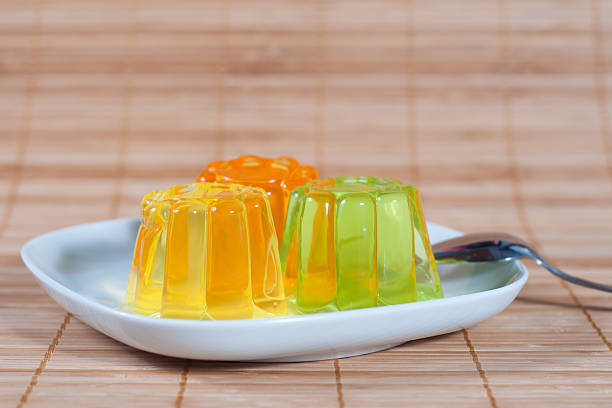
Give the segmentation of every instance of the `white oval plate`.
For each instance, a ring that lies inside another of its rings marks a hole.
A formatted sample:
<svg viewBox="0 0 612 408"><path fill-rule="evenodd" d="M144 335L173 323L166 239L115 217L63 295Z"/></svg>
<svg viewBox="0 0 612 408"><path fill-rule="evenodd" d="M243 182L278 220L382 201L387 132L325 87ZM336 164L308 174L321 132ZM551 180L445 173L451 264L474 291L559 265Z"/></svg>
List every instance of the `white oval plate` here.
<svg viewBox="0 0 612 408"><path fill-rule="evenodd" d="M152 318L119 311L124 298L139 219L130 218L80 225L44 234L27 242L21 250L22 259L48 294L64 308L89 326L119 341L139 349L168 356L195 359L245 361L304 361L343 357L368 353L389 348L407 341L451 332L474 325L502 311L517 295L527 280L527 269L519 261L457 265L439 265L439 272L445 294L444 299L347 311L262 319L218 321L202 321ZM432 243L460 235L457 231L435 224L428 224Z"/></svg>

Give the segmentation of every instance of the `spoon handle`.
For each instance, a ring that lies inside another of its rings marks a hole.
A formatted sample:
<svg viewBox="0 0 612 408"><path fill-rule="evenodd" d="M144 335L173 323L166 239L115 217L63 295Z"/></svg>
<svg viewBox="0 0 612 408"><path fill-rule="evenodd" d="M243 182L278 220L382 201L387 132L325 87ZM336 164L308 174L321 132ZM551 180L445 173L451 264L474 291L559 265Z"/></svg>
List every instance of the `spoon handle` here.
<svg viewBox="0 0 612 408"><path fill-rule="evenodd" d="M612 293L612 285L603 284L580 278L574 276L564 272L554 266L546 261L542 258L538 256L533 258L537 263L545 268L553 274L562 279L571 283L581 286L589 288L606 292Z"/></svg>

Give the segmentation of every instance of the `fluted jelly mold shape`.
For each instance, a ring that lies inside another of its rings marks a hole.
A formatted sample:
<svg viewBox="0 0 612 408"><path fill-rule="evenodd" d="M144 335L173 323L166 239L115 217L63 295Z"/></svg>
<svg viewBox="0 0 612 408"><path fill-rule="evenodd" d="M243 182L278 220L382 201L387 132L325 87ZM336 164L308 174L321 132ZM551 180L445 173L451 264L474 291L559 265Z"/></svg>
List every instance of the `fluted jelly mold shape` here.
<svg viewBox="0 0 612 408"><path fill-rule="evenodd" d="M205 169L197 176L197 181L204 182L232 183L262 188L267 193L280 246L281 235L283 230L290 191L296 187L303 185L307 182L317 178L317 172L313 167L301 164L291 157L265 158L254 155L246 155L227 161L214 161L208 164Z"/></svg>
<svg viewBox="0 0 612 408"><path fill-rule="evenodd" d="M189 185L180 185L147 194L142 201L142 222L138 233L128 285L125 309L139 314L169 318L198 319L238 319L287 315L276 235L266 192L259 188L232 184L194 183Z"/></svg>
<svg viewBox="0 0 612 408"><path fill-rule="evenodd" d="M398 179L366 177L339 177L312 181L292 191L284 229L281 251L281 263L283 267L286 294L293 297L298 312L304 313L353 309L381 305L389 305L438 298L443 296L421 206L418 190L414 186L402 184ZM288 255L297 248L297 260Z"/></svg>

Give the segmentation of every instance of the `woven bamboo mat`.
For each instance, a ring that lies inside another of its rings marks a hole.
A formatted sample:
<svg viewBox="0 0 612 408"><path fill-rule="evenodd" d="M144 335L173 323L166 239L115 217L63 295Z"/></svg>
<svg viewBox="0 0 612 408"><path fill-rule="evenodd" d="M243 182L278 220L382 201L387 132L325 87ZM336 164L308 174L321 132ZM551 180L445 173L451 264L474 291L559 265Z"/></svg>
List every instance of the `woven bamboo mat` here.
<svg viewBox="0 0 612 408"><path fill-rule="evenodd" d="M137 214L139 198L149 190L193 179L207 161L241 154L288 155L318 166L323 175L392 175L421 186L427 218L466 231L499 230L520 234L533 242L559 266L579 276L611 282L612 245L612 3L606 1L528 0L447 0L197 1L5 0L0 3L0 406L178 406L276 406L367 407L382 406L543 407L612 405L612 297L564 284L532 264L529 284L505 312L469 330L407 344L375 354L339 360L294 364L254 364L184 361L143 353L109 339L64 312L39 288L17 255L22 243L37 234L73 224Z"/></svg>

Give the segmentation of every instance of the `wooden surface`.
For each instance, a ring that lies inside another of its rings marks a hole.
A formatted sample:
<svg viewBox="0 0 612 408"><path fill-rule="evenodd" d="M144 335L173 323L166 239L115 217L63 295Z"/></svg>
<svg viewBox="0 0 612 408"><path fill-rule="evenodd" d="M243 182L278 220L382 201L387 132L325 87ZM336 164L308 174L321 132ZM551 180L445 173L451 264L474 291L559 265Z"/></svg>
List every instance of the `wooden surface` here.
<svg viewBox="0 0 612 408"><path fill-rule="evenodd" d="M39 288L19 258L20 245L37 234L73 224L137 214L139 198L149 190L192 180L209 160L247 153L290 155L317 166L323 175L373 175L398 177L420 186L428 219L466 231L499 230L523 235L565 270L580 276L612 283L612 2L601 0L468 0L376 1L354 0L287 1L120 1L84 0L34 1L8 0L0 1L0 407L72 406L385 407L399 406L526 407L612 406L612 296L563 284L531 263L531 279L517 300L502 315L462 332L408 343L391 350L354 358L298 364L251 364L185 361L144 353L115 342L66 314Z"/></svg>

